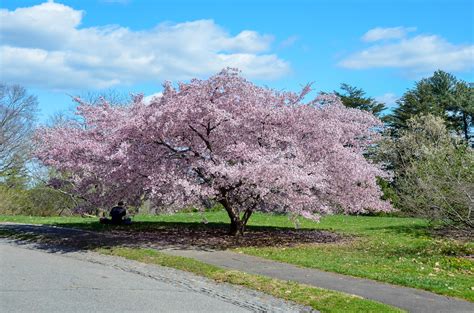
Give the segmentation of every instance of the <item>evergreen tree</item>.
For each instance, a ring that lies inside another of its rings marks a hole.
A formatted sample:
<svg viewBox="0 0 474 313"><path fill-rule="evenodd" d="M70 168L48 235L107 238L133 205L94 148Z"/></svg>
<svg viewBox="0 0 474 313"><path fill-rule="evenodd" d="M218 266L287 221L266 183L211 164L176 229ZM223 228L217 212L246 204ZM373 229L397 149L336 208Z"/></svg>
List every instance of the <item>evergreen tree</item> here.
<svg viewBox="0 0 474 313"><path fill-rule="evenodd" d="M8 188L23 190L28 187L29 176L27 171L26 160L18 155L13 156L12 166L8 167L5 171L0 172L0 186L4 186Z"/></svg>
<svg viewBox="0 0 474 313"><path fill-rule="evenodd" d="M474 119L474 90L473 86L459 80L454 76L438 69L431 77L423 79L416 83L414 88L407 91L398 102L399 107L397 107L389 118L389 123L396 131L407 128L407 121L414 116L422 114L431 114L442 118L445 122L449 130L455 131L467 141L472 137L472 130Z"/></svg>
<svg viewBox="0 0 474 313"><path fill-rule="evenodd" d="M343 104L347 107L368 111L372 113L383 120L386 118L380 115L387 107L382 103L377 101L373 98L367 97L365 91L360 88L355 87L345 83L342 83L340 88L342 92L334 91L334 92L341 100Z"/></svg>
<svg viewBox="0 0 474 313"><path fill-rule="evenodd" d="M454 99L455 101L449 104L447 108L448 112L448 119L449 123L457 132L461 134L464 139L468 142L473 138L474 116L474 84L472 83L468 84L462 81L456 83Z"/></svg>

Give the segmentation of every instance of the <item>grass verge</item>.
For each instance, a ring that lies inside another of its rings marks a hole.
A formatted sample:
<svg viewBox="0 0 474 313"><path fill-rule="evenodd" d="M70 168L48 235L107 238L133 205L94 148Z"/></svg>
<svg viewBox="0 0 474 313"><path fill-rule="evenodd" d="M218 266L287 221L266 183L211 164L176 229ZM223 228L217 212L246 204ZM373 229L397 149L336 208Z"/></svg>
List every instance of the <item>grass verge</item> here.
<svg viewBox="0 0 474 313"><path fill-rule="evenodd" d="M263 276L247 274L242 272L231 270L226 270L189 258L168 255L155 250L138 248L114 248L108 249L102 248L97 250L100 253L123 257L141 262L169 267L189 272L212 279L218 282L224 282L242 286L269 294L273 296L298 303L304 305L309 306L322 312L403 312L402 310L380 303L355 296L296 283L268 278Z"/></svg>

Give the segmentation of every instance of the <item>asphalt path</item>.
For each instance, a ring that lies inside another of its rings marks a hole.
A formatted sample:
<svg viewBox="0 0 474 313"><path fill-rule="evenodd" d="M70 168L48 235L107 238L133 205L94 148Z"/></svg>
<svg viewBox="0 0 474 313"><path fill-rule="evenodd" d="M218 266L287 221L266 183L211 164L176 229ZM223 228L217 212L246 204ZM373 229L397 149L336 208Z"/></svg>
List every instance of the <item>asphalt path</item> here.
<svg viewBox="0 0 474 313"><path fill-rule="evenodd" d="M20 246L1 238L0 243L0 312L173 312L302 312L304 308L255 292L225 284L217 284L197 276L168 268L148 265L119 258L99 255L94 253L75 252L69 253L54 253L36 249L31 246Z"/></svg>

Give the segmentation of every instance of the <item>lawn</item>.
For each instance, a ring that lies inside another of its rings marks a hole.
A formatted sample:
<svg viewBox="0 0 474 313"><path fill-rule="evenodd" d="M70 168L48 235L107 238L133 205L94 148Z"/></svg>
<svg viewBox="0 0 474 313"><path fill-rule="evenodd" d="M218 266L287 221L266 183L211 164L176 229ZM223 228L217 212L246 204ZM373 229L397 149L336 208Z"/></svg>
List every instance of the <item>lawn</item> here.
<svg viewBox="0 0 474 313"><path fill-rule="evenodd" d="M327 216L318 223L301 219L299 225L299 229L318 229L335 231L346 235L351 239L338 243L303 245L292 247L244 247L235 249L241 252L305 267L314 268L406 286L428 290L437 293L474 301L474 243L437 238L431 235L428 222L422 219L386 217L346 216ZM210 227L221 226L228 221L225 212L208 212L203 215L198 213L184 213L172 215L146 216L135 216L133 229L159 230L168 225L187 227ZM0 216L0 221L11 221L26 223L40 223L108 231L108 225L101 225L94 219L75 217L50 217ZM249 221L249 227L294 228L294 223L283 216L256 213ZM207 224L202 223L204 217Z"/></svg>

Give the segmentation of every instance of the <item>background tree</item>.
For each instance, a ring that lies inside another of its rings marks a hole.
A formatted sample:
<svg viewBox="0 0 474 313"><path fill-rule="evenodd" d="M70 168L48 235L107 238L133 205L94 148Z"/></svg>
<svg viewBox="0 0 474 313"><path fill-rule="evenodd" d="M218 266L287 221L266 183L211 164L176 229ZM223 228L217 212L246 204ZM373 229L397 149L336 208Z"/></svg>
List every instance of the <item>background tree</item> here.
<svg viewBox="0 0 474 313"><path fill-rule="evenodd" d="M38 102L36 97L28 94L24 87L17 85L8 85L0 82L0 178L8 174L14 168L18 169L29 158L31 143L30 138L33 131Z"/></svg>
<svg viewBox="0 0 474 313"><path fill-rule="evenodd" d="M345 83L342 83L340 87L341 91L333 91L341 100L341 101L345 106L370 112L377 117L381 118L383 121L386 117L381 116L382 113L386 108L385 104L377 101L373 98L367 97L365 91L360 88L355 87Z"/></svg>
<svg viewBox="0 0 474 313"><path fill-rule="evenodd" d="M415 116L407 121L407 128L400 130L398 138L388 138L381 144L379 152L387 162L391 164L395 173L394 185L398 195L398 203L401 208L416 215L438 220L449 221L474 227L474 219L473 215L474 205L474 151L449 133L442 118L431 115Z"/></svg>
<svg viewBox="0 0 474 313"><path fill-rule="evenodd" d="M323 95L306 104L301 101L310 90L309 85L300 94L276 92L270 89L258 87L239 76L235 70L226 70L206 80L196 80L179 84L178 88L165 83L163 96L145 104L139 96L129 107L112 106L105 102L98 106L80 102L78 110L87 126L67 125L41 129L36 136L40 144L36 154L44 163L70 175L75 191L95 205L109 206L121 199L137 204L146 199L165 204L169 210L179 210L191 205L202 208L210 201L221 203L231 220L230 234L241 235L253 211L270 211L315 218L322 214L335 213L358 213L370 211L388 211L392 209L389 203L381 200L381 192L376 182L376 176L388 176L377 165L365 159L363 153L380 138L375 129L383 125L371 113L344 107L335 95Z"/></svg>
<svg viewBox="0 0 474 313"><path fill-rule="evenodd" d="M28 94L25 88L18 85L11 85L0 83L0 212L4 213L16 213L21 209L27 198L27 190L29 182L29 176L27 171L26 164L30 160L31 144L31 135L33 130L35 119L35 115L37 108L37 98Z"/></svg>
<svg viewBox="0 0 474 313"><path fill-rule="evenodd" d="M38 102L36 97L28 94L27 90L22 86L16 85L0 84L0 214L9 214L53 215L67 211L72 207L72 198L49 187L31 173L33 168L32 153L32 136L34 131Z"/></svg>
<svg viewBox="0 0 474 313"><path fill-rule="evenodd" d="M109 105L116 106L124 106L129 104L133 99L131 95L120 91L116 89L108 89L100 91L92 92L93 91L84 92L76 97L79 98L84 102L93 105L101 105L105 100Z"/></svg>
<svg viewBox="0 0 474 313"><path fill-rule="evenodd" d="M459 133L463 136L465 141L469 143L471 141L474 124L474 84L472 83L468 84L458 80L454 89L453 101L447 106L449 124Z"/></svg>
<svg viewBox="0 0 474 313"><path fill-rule="evenodd" d="M453 130L464 138L468 142L472 136L472 130L474 119L474 88L465 82L459 80L451 74L438 70L431 77L423 79L416 83L415 88L407 91L398 102L398 107L394 110L389 119L391 126L396 130L402 129L407 127L407 121L414 116L421 114L431 114L440 117L445 121L449 130Z"/></svg>

